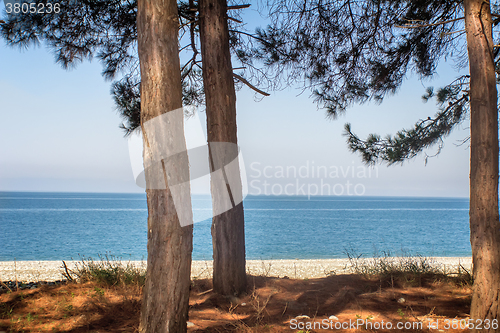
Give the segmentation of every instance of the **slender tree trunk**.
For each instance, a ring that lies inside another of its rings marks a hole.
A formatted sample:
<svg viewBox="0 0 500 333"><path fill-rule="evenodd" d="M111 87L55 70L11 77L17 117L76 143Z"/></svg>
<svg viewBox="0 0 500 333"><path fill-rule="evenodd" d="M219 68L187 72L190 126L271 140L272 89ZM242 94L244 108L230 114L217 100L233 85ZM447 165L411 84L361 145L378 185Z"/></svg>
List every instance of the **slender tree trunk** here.
<svg viewBox="0 0 500 333"><path fill-rule="evenodd" d="M182 99L180 65L178 53L178 27L177 4L175 0L139 0L137 20L138 38L138 46L141 74L141 123L144 139L148 216L148 253L146 282L143 293L143 301L139 332L170 332L175 333L187 331L186 323L188 314L192 243L192 225L181 227L167 179L167 174L185 166L163 160L149 168L146 164L146 156L151 147L158 143L153 133L145 133L144 123L165 113L182 107ZM182 123L180 127L163 128L164 132L159 135L159 140L167 140L185 143ZM189 212L192 206L189 198L184 203ZM164 185L152 184L152 179L160 181Z"/></svg>
<svg viewBox="0 0 500 333"><path fill-rule="evenodd" d="M471 317L475 324L483 321L482 330L476 330L482 332L499 332L499 327L487 329L484 320L500 320L500 229L498 199L499 154L498 131L497 94L495 75L495 68L493 58L492 21L489 2L481 0L464 0L466 32L470 71L471 147L470 186L470 223L474 281L471 310Z"/></svg>
<svg viewBox="0 0 500 333"><path fill-rule="evenodd" d="M227 5L226 0L199 0L201 50L203 66L203 74L207 119L207 129L212 171L219 171L218 175L212 172L211 187L214 216L212 226L212 234L214 265L213 278L214 291L224 295L238 295L246 290L244 221L243 206L241 202L242 193L239 167L231 170L233 174L227 174L223 167L237 157L236 99L229 45L229 35L227 21ZM218 215L228 204L228 195L231 202L228 210ZM220 142L229 143L225 145Z"/></svg>

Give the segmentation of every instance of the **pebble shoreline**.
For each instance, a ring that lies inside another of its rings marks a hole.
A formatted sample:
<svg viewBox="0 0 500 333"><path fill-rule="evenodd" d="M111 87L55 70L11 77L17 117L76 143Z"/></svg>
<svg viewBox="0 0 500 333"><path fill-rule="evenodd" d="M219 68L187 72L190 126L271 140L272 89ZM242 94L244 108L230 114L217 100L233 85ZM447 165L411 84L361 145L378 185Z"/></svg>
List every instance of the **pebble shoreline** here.
<svg viewBox="0 0 500 333"><path fill-rule="evenodd" d="M293 279L318 278L336 274L348 274L352 272L350 268L351 266L348 259L325 259L303 260L247 260L247 273L253 275L271 276L280 278L287 277ZM7 284L16 281L26 284L31 283L37 284L46 283L61 283L64 279L63 274L64 270L62 261L0 261L0 280ZM470 271L472 264L472 257L431 257L427 258L432 265L438 266L443 268L448 272L457 272L460 265ZM193 261L191 275L192 279L210 278L212 274L213 261ZM142 261L132 261L128 262L124 261L124 264L130 263L138 267L146 269L146 262ZM65 261L69 270L74 270L79 261ZM374 259L367 258L362 260L369 262ZM0 286L1 289L6 287Z"/></svg>

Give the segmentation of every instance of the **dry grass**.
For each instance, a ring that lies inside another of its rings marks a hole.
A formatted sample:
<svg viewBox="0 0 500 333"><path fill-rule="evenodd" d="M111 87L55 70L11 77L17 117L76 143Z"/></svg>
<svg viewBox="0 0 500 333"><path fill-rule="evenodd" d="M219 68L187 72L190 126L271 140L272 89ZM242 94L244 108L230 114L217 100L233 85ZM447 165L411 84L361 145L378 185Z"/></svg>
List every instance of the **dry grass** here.
<svg viewBox="0 0 500 333"><path fill-rule="evenodd" d="M472 286L473 282L472 275L467 269L460 265L453 271L449 269L430 258L419 255L413 255L408 253L404 253L399 256L392 256L389 252L375 253L371 258L364 258L351 250L345 252L349 260L349 265L348 270L355 274L358 274L371 279L375 278L381 281L389 281L393 284L395 280L410 286L422 286L422 283L429 280L449 282L464 286Z"/></svg>
<svg viewBox="0 0 500 333"><path fill-rule="evenodd" d="M337 275L318 279L300 280L259 277L249 277L251 288L248 293L240 298L228 298L213 293L210 279L202 279L194 281L191 288L189 321L195 324L188 332L290 332L290 320L302 316L309 316L301 322L323 321L334 315L342 322L361 318L374 322L403 321L427 323L432 321L468 317L470 298L470 287L432 279L425 280L419 287L403 286L396 281L393 285L381 284L376 280L357 275ZM42 287L37 289L0 294L0 331L12 332L137 332L141 302L141 288L134 285L111 286L94 282L84 282ZM406 332L431 332L428 330L409 330ZM320 332L344 332L333 329ZM358 332L367 332L361 328Z"/></svg>
<svg viewBox="0 0 500 333"><path fill-rule="evenodd" d="M107 254L103 256L99 255L99 260L95 260L92 258L82 258L80 262L76 264L76 268L73 270L66 270L63 274L69 281L74 279L81 283L84 282L96 282L100 284L105 284L109 286L130 285L134 285L140 287L144 286L146 274L145 264L138 266L134 265L130 262L124 262L113 256Z"/></svg>
<svg viewBox="0 0 500 333"><path fill-rule="evenodd" d="M189 321L195 324L188 332L281 332L300 331L290 329L290 321L298 318L304 324L323 321L335 315L341 323L361 319L369 323L390 322L394 323L402 321L423 324L424 330L410 329L405 332L430 332L427 325L437 320L468 319L471 290L464 271L461 280L429 265L425 260L399 261L383 257L369 262L363 262L358 258L352 260L353 269L358 269L357 274L345 275L335 275L313 279L294 279L263 276L249 276L249 292L239 298L222 296L214 293L210 279L194 279L191 287ZM53 286L45 285L37 289L0 293L0 331L13 332L100 332L138 332L144 272L105 257L98 261L85 259L71 275L75 278L74 282ZM370 332L369 326L365 325L357 330L321 330L321 332ZM461 332L466 330L449 330L446 332ZM311 328L310 333L320 331Z"/></svg>
<svg viewBox="0 0 500 333"><path fill-rule="evenodd" d="M88 282L80 284L72 283L53 287L49 286L43 286L34 290L20 291L0 295L0 327L4 327L7 332L91 332L102 327L113 327L109 332L117 331L132 332L136 330L140 308L140 290L136 288L120 288L104 286L94 282Z"/></svg>

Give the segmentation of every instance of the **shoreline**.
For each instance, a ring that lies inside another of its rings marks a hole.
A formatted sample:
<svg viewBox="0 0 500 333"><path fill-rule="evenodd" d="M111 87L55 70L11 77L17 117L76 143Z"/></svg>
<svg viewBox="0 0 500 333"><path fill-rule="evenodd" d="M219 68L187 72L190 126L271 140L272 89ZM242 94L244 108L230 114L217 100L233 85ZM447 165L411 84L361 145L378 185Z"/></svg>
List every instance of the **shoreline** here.
<svg viewBox="0 0 500 333"><path fill-rule="evenodd" d="M348 274L352 273L351 266L349 259L345 258L341 259L303 259L247 260L246 265L247 274L281 278L286 277L293 279L319 278L337 274ZM39 281L54 281L64 279L62 274L63 270L62 260L57 261L0 261L0 281L38 282ZM459 265L470 271L472 266L472 257L423 257L433 266L440 267L449 272L457 272ZM191 279L196 279L211 278L213 266L213 261L192 261ZM130 263L137 267L146 269L146 261L120 261L124 264ZM65 261L69 270L73 270L80 261ZM359 263L371 263L375 258L363 258L356 261ZM394 261L407 258L393 257Z"/></svg>

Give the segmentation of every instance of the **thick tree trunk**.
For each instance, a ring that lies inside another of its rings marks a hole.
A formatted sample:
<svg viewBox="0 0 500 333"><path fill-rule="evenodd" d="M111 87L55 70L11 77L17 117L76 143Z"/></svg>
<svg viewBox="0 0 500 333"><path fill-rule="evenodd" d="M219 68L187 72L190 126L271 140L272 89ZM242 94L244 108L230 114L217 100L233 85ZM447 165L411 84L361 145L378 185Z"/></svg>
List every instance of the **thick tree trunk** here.
<svg viewBox="0 0 500 333"><path fill-rule="evenodd" d="M139 332L187 332L186 324L188 313L192 245L192 225L181 227L167 179L167 175L187 166L162 160L152 166L146 166L146 156L158 142L152 133L145 133L144 123L165 113L180 108L182 104L180 65L178 53L178 27L177 4L175 0L139 0L137 20L138 36L138 46L141 74L141 120L145 149L145 164L148 212L148 251L146 283L143 292L143 301ZM184 135L182 125L169 128L160 128L164 131L159 136L161 142L165 136L169 142L183 142L185 148ZM188 198L184 203L188 212L192 207ZM160 183L153 184L153 180Z"/></svg>
<svg viewBox="0 0 500 333"><path fill-rule="evenodd" d="M497 94L495 78L495 69L492 52L493 45L492 34L492 22L489 3L482 0L464 0L466 32L470 71L471 147L470 182L470 221L474 284L471 309L471 318L475 325L483 321L482 329L476 330L482 332L499 332L499 327L487 329L484 320L500 320L500 228L498 204L498 187L499 165Z"/></svg>
<svg viewBox="0 0 500 333"><path fill-rule="evenodd" d="M239 168L232 169L232 174L227 174L223 167L236 158L237 152L236 98L232 70L227 19L227 5L226 0L199 0L201 50L203 66L203 75L206 104L208 142L210 149L211 166L213 170L224 171L221 175L217 176L212 172L211 187L214 215L224 210L228 203L228 195L231 202L230 209L214 217L212 225L212 233L214 266L213 279L214 291L224 295L238 295L246 290L244 221L243 204L239 202L242 195ZM216 142L232 143L224 145Z"/></svg>

